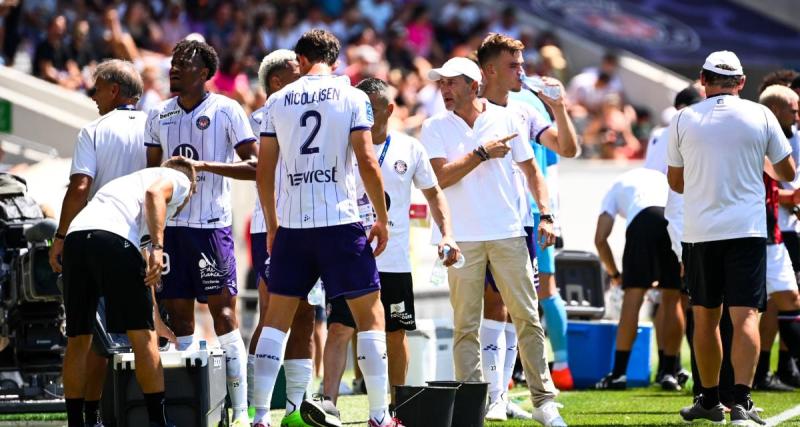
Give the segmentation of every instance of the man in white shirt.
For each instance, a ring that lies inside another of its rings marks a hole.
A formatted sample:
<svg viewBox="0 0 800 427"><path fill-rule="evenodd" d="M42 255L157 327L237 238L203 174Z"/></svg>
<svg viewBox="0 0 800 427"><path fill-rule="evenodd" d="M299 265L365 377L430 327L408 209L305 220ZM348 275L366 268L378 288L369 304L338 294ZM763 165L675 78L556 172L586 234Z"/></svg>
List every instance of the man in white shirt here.
<svg viewBox="0 0 800 427"><path fill-rule="evenodd" d="M257 176L259 195L267 225L267 248L270 255L269 283L270 301L256 352L256 413L254 427L267 426L271 395L284 354L286 335L300 300L305 298L320 277L329 296L346 298L358 326L358 363L364 375L369 404L368 425L372 427L397 427L402 425L389 414L385 393L388 383L383 308L379 298L380 283L370 241L378 239L374 254L379 255L386 248L388 218L380 169L373 150L370 129L373 123L373 113L367 95L350 86L349 82L332 74L341 45L329 31L311 30L302 35L295 47L302 77L272 95L267 104L268 121L263 125ZM355 183L355 167L359 170L368 195L375 208L377 219L367 236L359 219ZM306 422L322 426L340 426L340 420L326 411L325 401L317 403L304 400L300 412ZM276 169L281 184L276 187Z"/></svg>
<svg viewBox="0 0 800 427"><path fill-rule="evenodd" d="M667 171L667 145L668 140L666 132L668 126L664 126L653 129L650 136L647 147L643 166L644 168L657 170L666 175ZM703 99L703 98L692 84L676 94L673 105L676 111L678 111Z"/></svg>
<svg viewBox="0 0 800 427"><path fill-rule="evenodd" d="M314 326L314 307L305 301L301 301L292 323L285 354L284 367L286 378L286 413L281 423L290 426L302 423L299 408L306 390L313 377L313 363L312 358L313 344L312 337ZM267 270L269 255L267 251L267 234L263 211L257 197L250 224L251 242L251 253L253 268L257 271L259 302L259 324L255 327L250 341L247 367L248 391L248 401L254 406L256 348L266 315L269 300ZM264 57L259 68L259 81L268 96L300 77L299 65L292 50L279 49ZM267 119L267 107L263 106L251 114L250 120L254 133L259 134L264 123Z"/></svg>
<svg viewBox="0 0 800 427"><path fill-rule="evenodd" d="M663 310L670 319L663 326L664 348L663 374L660 382L663 388L669 390L681 390L677 377L677 356L682 342L684 327L684 318L680 302L681 283L679 261L672 251L664 213L669 189L665 174L651 169L637 168L623 174L617 178L603 200L596 227L595 242L600 258L615 286L622 286L624 297L616 340L616 349L613 371L596 384L596 389L625 389L629 356L636 337L639 313L645 294L656 280L661 291L662 300L659 310ZM622 261L623 269L619 271L607 240L610 235L617 215L627 219L626 240Z"/></svg>
<svg viewBox="0 0 800 427"><path fill-rule="evenodd" d="M685 421L706 419L718 422L725 421L724 410L719 400L719 376L722 350L718 330L723 300L728 304L733 326L732 359L735 375L731 421L737 423L760 420L749 395L759 346L758 310L766 307L766 225L763 182L764 156L772 164L778 179L789 182L795 178L795 167L789 146L774 115L764 106L739 98L738 94L745 82L742 66L735 54L726 50L709 54L702 68L700 79L708 98L677 113L669 126L668 165L668 181L673 190L684 195L683 262L695 320L694 344L702 391L695 404L680 410Z"/></svg>
<svg viewBox="0 0 800 427"><path fill-rule="evenodd" d="M400 132L388 132L388 121L395 107L388 95L389 85L380 79L367 78L355 87L368 95L373 109L375 121L372 127L373 143L383 177L389 216L389 227L392 237L383 253L376 258L381 285L381 301L384 308L387 337L388 366L390 392L394 398L394 386L405 384L409 355L405 331L416 330L409 241L410 225L409 214L412 184L420 189L425 197L431 210L431 214L443 237L438 244L440 254L446 245L451 248L444 265L451 265L458 257L458 247L452 236L448 206L444 194L439 187L425 150L417 140ZM323 393L336 403L340 381L346 367L347 347L355 330L356 324L344 298L328 298L327 305L329 330L324 352L325 356ZM359 209L362 222L366 228L370 227L376 215L360 181L357 186Z"/></svg>
<svg viewBox="0 0 800 427"><path fill-rule="evenodd" d="M178 350L185 350L193 343L195 299L208 303L218 340L226 355L228 392L231 399L234 427L249 425L247 410L246 352L235 313L237 288L230 197L231 179L255 179L255 168L248 161L257 155L257 144L246 114L237 102L225 96L206 92L204 83L216 73L218 58L214 49L204 42L183 40L174 47L170 73L170 88L177 96L163 102L149 113L144 144L147 148L148 167L157 166L165 156L180 156L189 159L198 171L198 194L177 218L168 219L166 235L168 271L157 294L169 313L171 325L177 336ZM233 163L234 150L243 161Z"/></svg>
<svg viewBox="0 0 800 427"><path fill-rule="evenodd" d="M136 357L136 376L143 393L151 426L168 426L165 411L164 382L155 329L153 287L159 284L163 266L164 223L185 207L194 191L195 171L189 162L178 158L169 160L159 168L145 169L113 180L103 187L70 224L64 243L63 271L67 342L63 370L63 379L69 426L84 426L82 395L88 373L85 359L90 349L99 296L106 299L107 331L114 333L127 333ZM149 258L143 258L138 243L148 234L151 244Z"/></svg>
<svg viewBox="0 0 800 427"><path fill-rule="evenodd" d="M49 254L50 264L54 271L60 272L65 234L74 218L101 187L115 178L129 174L145 167L144 126L147 114L133 109L142 92L143 84L132 63L119 60L108 60L98 65L94 73L95 84L91 96L97 105L101 116L80 130L73 154L69 185L62 204L59 226ZM87 372L93 373L87 376L86 387L83 395L86 421L102 423L99 405L105 379L107 359L93 351L87 354Z"/></svg>
<svg viewBox="0 0 800 427"><path fill-rule="evenodd" d="M564 102L563 88L557 80L546 78L546 84L558 89L559 96L555 99L544 95L540 99L548 104L555 118L554 124L530 103L510 98L510 93L519 93L522 89L522 53L525 47L521 42L503 34L489 33L476 53L484 76L483 97L494 105L508 110L523 128L522 138L533 147L537 145L551 149L562 156L573 157L577 154L577 137ZM485 298L485 319L480 328L483 370L490 387L490 405L486 415L487 420L505 420L509 416L517 418L530 418L530 414L523 411L506 397L505 391L513 373L513 366L516 360L516 336L508 332L513 331L513 325L490 273ZM555 385L560 389L571 390L574 384L568 365L566 319L566 307L556 288L554 269L547 269L547 275L538 270L536 254L534 224L542 218L537 210L534 218L525 185L524 174L520 172L516 174L523 184L518 186L520 205L526 209L520 212L529 243L528 248L536 276L537 291L548 328L548 332L555 357L551 373ZM541 173L536 175L537 187L548 187L544 176L546 164L545 153L541 151L542 159L534 159ZM542 219L552 225L555 219L549 211Z"/></svg>
<svg viewBox="0 0 800 427"><path fill-rule="evenodd" d="M535 410L534 417L544 425L560 426L565 424L558 411L554 398L558 392L551 379L544 350L544 333L539 320L537 299L533 282L534 273L517 204L519 197L513 172L514 162L522 170L543 214L549 213L546 185L538 185L543 179L533 160L533 153L528 141L528 132L506 109L477 98L477 92L482 76L477 64L466 58L457 57L449 60L440 68L432 70L427 77L438 82L448 111L426 120L422 127L421 139L453 212L454 236L466 259L466 264L458 269L450 268L448 274L454 317L454 356L456 379L463 381L481 380L481 353L479 333L483 311L483 297L487 263L493 276L517 331L520 352ZM537 242L545 248L555 242L551 223L541 221Z"/></svg>

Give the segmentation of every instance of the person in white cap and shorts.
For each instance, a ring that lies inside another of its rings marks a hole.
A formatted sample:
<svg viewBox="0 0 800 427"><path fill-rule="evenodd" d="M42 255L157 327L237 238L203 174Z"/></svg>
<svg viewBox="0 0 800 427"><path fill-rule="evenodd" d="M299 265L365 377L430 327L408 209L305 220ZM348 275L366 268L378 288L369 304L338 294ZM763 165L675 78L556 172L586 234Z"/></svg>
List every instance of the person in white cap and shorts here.
<svg viewBox="0 0 800 427"><path fill-rule="evenodd" d="M517 331L519 351L534 406L533 418L546 426L566 426L554 400L558 392L550 375L544 347L545 336L539 318L532 263L528 253L522 221L516 203L518 195L512 168L515 162L525 176L531 193L540 205L549 201L545 185L539 185L536 176L541 174L536 165L527 130L522 128L518 120L504 108L494 106L477 96L482 77L478 64L466 58L458 57L448 60L442 67L429 71L428 78L438 82L447 111L424 121L420 140L428 152L432 167L451 207L453 235L465 258L465 264L460 268L448 268L451 303L454 311L454 358L456 379L460 381L478 381L482 379L479 333L483 311L483 299L487 262ZM540 244L544 248L556 242L551 226L540 229Z"/></svg>
<svg viewBox="0 0 800 427"><path fill-rule="evenodd" d="M723 300L728 307L733 326L733 335L731 356L734 373L733 402L728 402L732 424L762 423L750 398L750 391L759 350L759 312L766 307L766 266L767 262L765 192L763 177L765 158L772 164L777 180L790 181L796 176L790 147L775 116L765 106L737 97L746 80L741 64L734 52L720 51L707 56L699 78L708 98L683 109L672 119L668 132L668 181L673 191L684 194L684 225L682 258L695 321L693 340L701 385L700 394L693 405L682 409L679 414L687 422L703 419L725 423L724 408L720 402L719 381L722 353L719 328Z"/></svg>

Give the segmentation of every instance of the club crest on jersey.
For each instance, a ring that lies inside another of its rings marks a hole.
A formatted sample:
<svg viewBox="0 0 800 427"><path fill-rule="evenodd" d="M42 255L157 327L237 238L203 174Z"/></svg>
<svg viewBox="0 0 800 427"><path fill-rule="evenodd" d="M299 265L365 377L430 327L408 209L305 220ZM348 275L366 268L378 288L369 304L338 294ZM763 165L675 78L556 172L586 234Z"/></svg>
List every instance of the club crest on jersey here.
<svg viewBox="0 0 800 427"><path fill-rule="evenodd" d="M198 129L203 130L207 129L210 125L210 118L204 115L199 117L196 121L196 125Z"/></svg>
<svg viewBox="0 0 800 427"><path fill-rule="evenodd" d="M406 162L402 160L397 160L394 164L394 168L395 172L401 175L403 175L407 172L408 168L408 166Z"/></svg>

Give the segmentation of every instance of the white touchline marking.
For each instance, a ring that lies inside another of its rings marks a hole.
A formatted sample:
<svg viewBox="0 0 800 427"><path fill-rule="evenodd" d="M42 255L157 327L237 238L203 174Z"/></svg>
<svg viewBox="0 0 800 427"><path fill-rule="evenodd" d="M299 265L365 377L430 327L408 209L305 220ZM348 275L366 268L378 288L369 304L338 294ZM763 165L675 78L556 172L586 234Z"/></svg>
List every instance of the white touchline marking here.
<svg viewBox="0 0 800 427"><path fill-rule="evenodd" d="M776 426L783 422L787 421L793 418L800 416L800 405L798 405L770 418L765 419L767 426Z"/></svg>

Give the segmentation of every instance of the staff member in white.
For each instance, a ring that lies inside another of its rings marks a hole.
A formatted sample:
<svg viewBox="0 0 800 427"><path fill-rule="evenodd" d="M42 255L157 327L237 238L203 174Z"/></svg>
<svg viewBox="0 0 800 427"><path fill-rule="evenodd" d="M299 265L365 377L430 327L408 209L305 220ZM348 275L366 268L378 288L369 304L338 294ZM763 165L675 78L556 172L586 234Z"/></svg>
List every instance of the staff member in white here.
<svg viewBox="0 0 800 427"><path fill-rule="evenodd" d="M457 258L458 247L452 237L449 210L444 194L439 187L425 150L417 140L400 132L388 132L388 121L395 107L389 97L389 87L386 82L376 78L367 78L355 86L368 95L373 108L374 122L372 128L373 142L383 177L389 216L389 228L391 236L385 251L376 258L381 285L381 301L384 307L387 342L388 366L390 391L394 397L394 386L405 384L409 353L405 331L416 330L413 288L409 250L409 214L412 184L422 191L431 209L431 215L443 236L439 244L440 254L446 244L452 248L444 265L451 265ZM348 345L355 331L356 324L344 298L333 298L327 302L329 331L324 353L324 394L336 402L340 381L346 366ZM358 180L359 205L362 222L366 229L372 225L375 215L362 183Z"/></svg>
<svg viewBox="0 0 800 427"><path fill-rule="evenodd" d="M547 426L565 426L554 399L558 391L553 385L544 351L544 333L538 315L537 298L533 283L533 271L516 202L518 194L512 169L515 161L525 175L531 192L535 197L543 214L548 214L546 186L536 187L542 176L533 161L533 152L527 140L527 133L507 110L478 99L477 92L482 76L477 64L461 56L449 60L440 68L431 70L428 77L438 82L447 111L425 121L420 139L428 152L432 166L454 212L453 223L454 235L467 261L461 269L449 268L448 277L454 314L454 356L456 380L481 380L481 353L479 340L487 262L519 336L519 349L535 409L533 418ZM550 222L542 221L538 234L541 246L553 245L555 239Z"/></svg>
<svg viewBox="0 0 800 427"><path fill-rule="evenodd" d="M49 262L55 272L61 272L61 257L63 253L64 237L72 221L99 189L109 181L144 168L146 164L143 142L146 113L136 111L134 106L142 94L143 83L132 63L120 60L107 60L98 65L94 73L95 87L90 95L97 105L101 117L93 121L81 129L74 149L69 184L62 205L59 226L49 254ZM105 380L107 359L92 351L87 353L87 378L83 397L86 422L102 424L99 404Z"/></svg>
<svg viewBox="0 0 800 427"><path fill-rule="evenodd" d="M163 238L165 223L186 205L194 191L195 170L187 161L177 158L166 161L161 167L142 170L109 182L73 220L65 237L63 267L67 344L64 361L63 378L70 427L84 427L82 395L87 375L85 360L90 348L98 301L101 296L106 299L107 331L114 333L127 333L136 358L136 376L143 393L151 426L167 426L164 395L164 381L155 331L152 288L159 283L163 266ZM146 260L139 251L139 243L146 234L152 242L149 256Z"/></svg>
<svg viewBox="0 0 800 427"><path fill-rule="evenodd" d="M795 178L795 167L789 146L774 115L764 106L737 97L745 82L742 66L734 53L720 50L708 56L702 68L700 78L708 99L681 110L673 119L669 127L668 178L672 190L684 194L684 212L683 257L686 279L695 318L694 342L703 395L694 404L679 411L684 420L706 419L718 422L724 421L724 410L719 401L719 376L722 350L718 330L723 299L728 305L733 324L732 362L735 374L734 404L731 410L731 421L738 423L759 419L749 395L758 351L758 311L766 306L766 222L764 204L764 188L762 176L765 155L774 166L776 177L786 182Z"/></svg>
<svg viewBox="0 0 800 427"><path fill-rule="evenodd" d="M313 345L312 336L314 328L314 308L305 301L301 301L292 323L286 349L284 364L286 379L286 413L280 424L295 425L302 422L300 414L297 410L309 385L313 378L313 368L312 355ZM247 367L248 391L248 401L254 406L256 349L268 305L268 281L266 263L269 257L266 246L267 232L262 209L257 197L250 226L253 268L257 270L259 303L259 323L254 330L250 341ZM268 96L300 77L299 65L294 52L286 49L278 49L264 57L259 68L259 81ZM254 133L260 133L260 129L267 119L267 107L263 106L251 114L250 121ZM283 177L276 177L279 181Z"/></svg>
<svg viewBox="0 0 800 427"><path fill-rule="evenodd" d="M669 390L680 390L676 375L676 359L683 339L684 319L680 303L681 282L679 261L672 251L664 213L669 189L665 174L651 169L637 168L625 173L618 177L604 197L597 223L595 241L599 256L614 285L623 287L624 297L616 341L616 349L613 371L596 384L596 389L626 389L626 375L630 353L636 337L639 313L645 294L656 280L662 293L662 303L658 310L665 310L670 320L663 325L665 361L665 372L661 381L662 387ZM623 258L623 270L618 269L608 242L617 215L628 220Z"/></svg>

